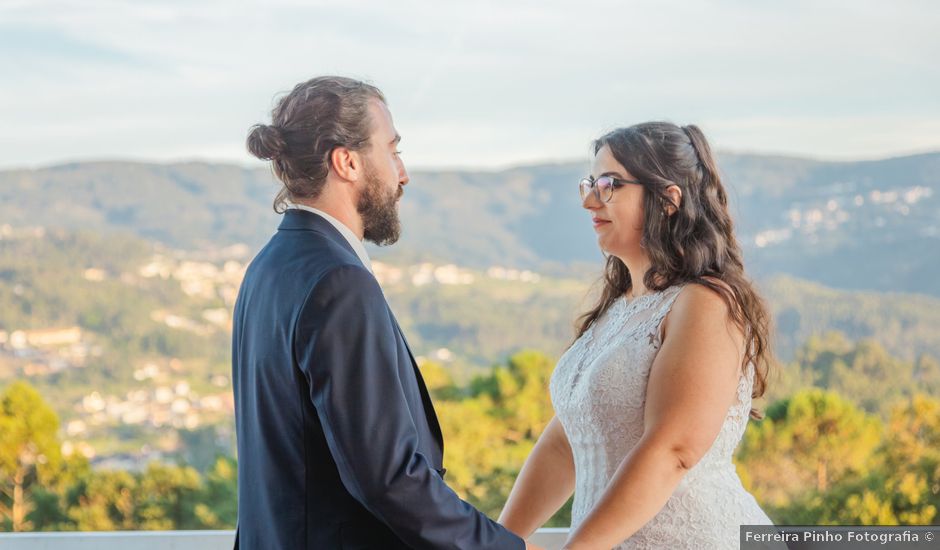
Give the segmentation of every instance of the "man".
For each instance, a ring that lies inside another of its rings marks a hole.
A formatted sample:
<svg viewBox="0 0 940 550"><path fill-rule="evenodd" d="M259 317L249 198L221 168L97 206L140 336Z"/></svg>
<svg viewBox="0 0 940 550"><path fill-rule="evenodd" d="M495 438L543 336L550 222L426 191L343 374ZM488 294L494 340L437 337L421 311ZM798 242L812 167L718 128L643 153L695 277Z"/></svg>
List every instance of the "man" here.
<svg viewBox="0 0 940 550"><path fill-rule="evenodd" d="M236 547L274 549L524 548L524 542L460 499L444 482L442 435L428 393L411 352L374 276L362 239L382 245L396 242L400 233L397 204L409 179L396 148L400 139L379 89L348 78L320 77L298 85L274 108L271 126L255 125L248 138L248 149L259 158L272 160L273 171L284 185L275 202L275 210L285 213L280 228L249 266L236 304L233 334L233 369L238 447L239 516Z"/></svg>

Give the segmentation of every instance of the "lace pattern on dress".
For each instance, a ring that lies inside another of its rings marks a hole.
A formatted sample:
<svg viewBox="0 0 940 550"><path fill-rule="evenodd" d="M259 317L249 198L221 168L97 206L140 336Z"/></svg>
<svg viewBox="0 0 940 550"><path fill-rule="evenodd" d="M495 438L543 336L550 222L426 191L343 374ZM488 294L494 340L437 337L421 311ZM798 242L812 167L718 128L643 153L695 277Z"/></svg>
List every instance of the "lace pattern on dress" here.
<svg viewBox="0 0 940 550"><path fill-rule="evenodd" d="M572 512L572 528L576 528L600 498L623 459L643 436L645 396L650 369L661 344L661 325L683 286L678 285L630 300L618 299L561 357L549 383L556 414L564 428L574 455L576 474L575 500ZM660 513L618 548L655 548L700 549L737 547L738 527L741 523L760 524L771 522L750 495L743 489L732 462L733 453L742 436L749 417L754 370L750 365L740 376L735 403L730 407L722 428L711 449L687 474Z"/></svg>

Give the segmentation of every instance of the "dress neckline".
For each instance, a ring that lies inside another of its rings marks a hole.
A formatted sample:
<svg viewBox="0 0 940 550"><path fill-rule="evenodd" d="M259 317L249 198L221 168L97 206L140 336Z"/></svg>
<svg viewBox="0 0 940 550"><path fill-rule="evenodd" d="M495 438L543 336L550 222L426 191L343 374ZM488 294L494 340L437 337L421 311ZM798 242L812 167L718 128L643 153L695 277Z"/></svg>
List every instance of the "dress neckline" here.
<svg viewBox="0 0 940 550"><path fill-rule="evenodd" d="M623 294L620 299L624 304L629 306L638 303L642 303L651 299L662 295L671 290L682 285L671 285L661 290L655 291L639 296L631 298Z"/></svg>

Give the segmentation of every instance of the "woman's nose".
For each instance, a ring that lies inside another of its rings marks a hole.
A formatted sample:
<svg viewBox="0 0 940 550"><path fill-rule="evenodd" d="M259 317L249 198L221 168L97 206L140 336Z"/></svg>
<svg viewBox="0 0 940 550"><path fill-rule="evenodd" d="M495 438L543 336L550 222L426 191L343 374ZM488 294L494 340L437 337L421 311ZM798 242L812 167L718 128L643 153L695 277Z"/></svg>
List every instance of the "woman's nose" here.
<svg viewBox="0 0 940 550"><path fill-rule="evenodd" d="M597 197L596 191L592 189L582 200L582 207L589 210L595 210L601 207L602 205L601 201Z"/></svg>

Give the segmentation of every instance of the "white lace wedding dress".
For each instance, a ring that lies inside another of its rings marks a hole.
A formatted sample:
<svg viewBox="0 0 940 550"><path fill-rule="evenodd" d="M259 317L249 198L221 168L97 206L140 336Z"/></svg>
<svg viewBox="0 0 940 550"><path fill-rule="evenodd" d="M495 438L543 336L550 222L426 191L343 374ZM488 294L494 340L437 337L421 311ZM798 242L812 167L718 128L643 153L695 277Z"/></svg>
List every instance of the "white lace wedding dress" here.
<svg viewBox="0 0 940 550"><path fill-rule="evenodd" d="M564 428L573 451L576 473L576 486L572 514L572 529L577 528L598 501L623 459L639 440L643 432L646 389L650 368L660 346L661 323L682 287L677 285L629 301L625 298L617 300L601 318L579 338L561 358L551 378L550 389L555 412ZM642 528L616 548L621 549L654 549L725 550L738 547L740 524L772 524L755 500L743 487L732 462L732 455L744 432L749 416L754 372L751 366L740 378L736 402L730 409L714 444L699 462L689 470L662 510Z"/></svg>

